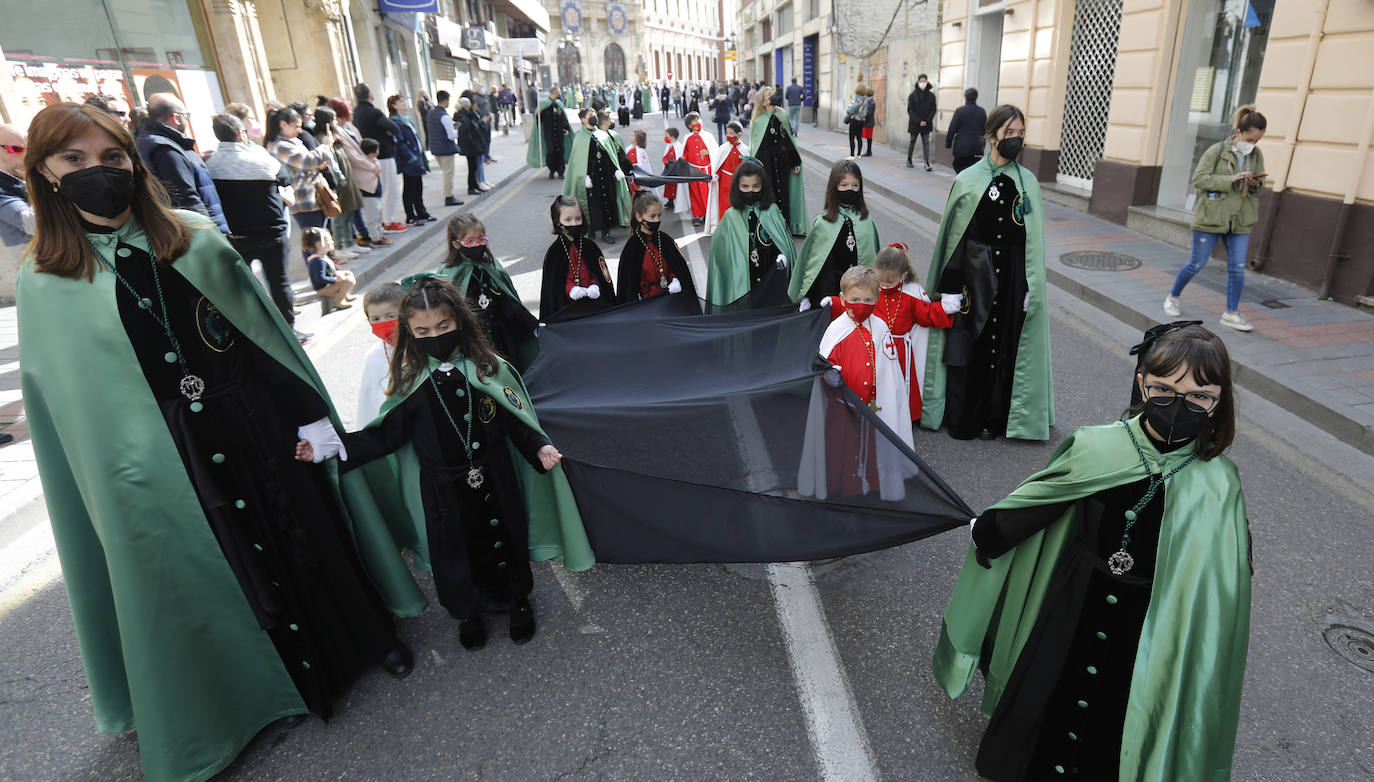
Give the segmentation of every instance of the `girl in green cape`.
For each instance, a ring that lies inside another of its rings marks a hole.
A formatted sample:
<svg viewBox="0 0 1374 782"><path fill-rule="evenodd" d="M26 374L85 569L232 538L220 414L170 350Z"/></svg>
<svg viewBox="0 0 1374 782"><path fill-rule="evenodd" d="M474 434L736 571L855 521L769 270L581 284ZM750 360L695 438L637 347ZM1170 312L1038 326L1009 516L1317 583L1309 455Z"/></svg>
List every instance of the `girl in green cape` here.
<svg viewBox="0 0 1374 782"><path fill-rule="evenodd" d="M448 227L448 255L440 270L480 315L482 326L497 353L512 363L519 372L529 367L539 351L534 334L539 322L524 305L508 273L491 252L484 225L473 213L461 213L451 218Z"/></svg>
<svg viewBox="0 0 1374 782"><path fill-rule="evenodd" d="M826 188L824 211L817 215L803 244L789 284L789 296L794 303L800 303L802 312L820 303L822 298L836 296L840 293L839 280L846 270L857 265L872 266L879 247L878 233L875 222L870 219L864 198L862 173L858 164L851 160L841 160L833 165Z"/></svg>
<svg viewBox="0 0 1374 782"><path fill-rule="evenodd" d="M805 235L807 227L802 162L790 129L790 124L785 110L771 103L772 88L762 87L755 95L750 130L750 149L753 155L765 168L773 196L793 235Z"/></svg>
<svg viewBox="0 0 1374 782"><path fill-rule="evenodd" d="M485 615L508 614L510 639L519 645L531 640L536 626L529 596L533 585L529 559L562 558L569 569L582 570L592 565L592 555L568 486L559 466L562 456L541 429L521 379L493 350L473 309L453 286L439 277L424 276L411 283L400 304L397 345L391 361L389 396L381 416L363 430L343 435L350 470L404 448L399 458L408 492L418 490L423 511L428 556L439 601L459 623L459 641L464 648L475 651L486 643ZM296 458L306 460L314 456L310 442L300 442Z"/></svg>
<svg viewBox="0 0 1374 782"><path fill-rule="evenodd" d="M598 112L590 107L579 111L581 127L573 138L572 150L563 187L563 195L576 198L588 220L588 236L594 236L599 230L601 242L615 243L610 233L612 227L629 225L630 196L627 177L632 171L632 167L624 153L609 133L598 127Z"/></svg>
<svg viewBox="0 0 1374 782"><path fill-rule="evenodd" d="M783 215L774 202L764 167L757 160L750 158L742 162L736 172L730 191L730 204L710 240L706 298L710 304L720 307L741 302L752 308L787 304L787 285L796 250Z"/></svg>
<svg viewBox="0 0 1374 782"><path fill-rule="evenodd" d="M1048 314L1046 301L1043 206L1035 174L1016 163L1025 138L1025 119L1020 109L1005 104L990 113L985 130L990 148L987 158L959 173L951 190L936 240L927 282L935 292L965 295L966 309L949 329L930 333L924 378L922 427L937 430L947 422L951 436L957 439L1009 437L1045 441L1054 422Z"/></svg>
<svg viewBox="0 0 1374 782"><path fill-rule="evenodd" d="M1095 780L1205 782L1229 779L1247 651L1251 596L1250 537L1236 466L1223 454L1235 436L1235 408L1229 356L1222 340L1200 326L1182 323L1148 331L1135 381L1139 400L1121 422L1081 428L1060 446L1049 464L974 521L970 547L948 607L933 664L935 677L953 698L963 694L977 669L986 677L982 711L992 717L977 755L977 772L995 781L1071 777Z"/></svg>
<svg viewBox="0 0 1374 782"><path fill-rule="evenodd" d="M337 419L321 381L285 321L242 260L205 216L167 209L165 196L141 161L130 133L100 109L67 103L39 111L30 127L26 171L37 227L18 285L22 394L99 732L136 731L146 777L161 780L204 780L226 766L261 728L279 718L308 712L329 715L333 701L368 667L379 664L398 677L411 668L410 652L396 640L386 608L410 616L425 605L362 482L337 474ZM317 460L302 464L290 458L297 439L314 441Z"/></svg>

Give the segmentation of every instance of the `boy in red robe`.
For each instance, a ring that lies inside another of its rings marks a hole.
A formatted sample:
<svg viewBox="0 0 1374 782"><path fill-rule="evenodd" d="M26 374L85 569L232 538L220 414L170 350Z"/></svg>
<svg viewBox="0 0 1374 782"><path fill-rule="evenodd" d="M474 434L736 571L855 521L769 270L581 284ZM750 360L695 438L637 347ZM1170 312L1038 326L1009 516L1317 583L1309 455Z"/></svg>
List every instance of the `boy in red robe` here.
<svg viewBox="0 0 1374 782"><path fill-rule="evenodd" d="M712 154L716 146L714 139L703 130L700 115L694 112L684 117L689 133L684 144L684 157L687 162L708 175L713 173L711 168ZM693 226L704 225L710 198L710 181L688 183Z"/></svg>
<svg viewBox="0 0 1374 782"><path fill-rule="evenodd" d="M675 127L666 128L664 139L666 147L662 161L665 167L670 163L677 160L681 155L681 145L678 140L681 132ZM665 208L671 210L675 208L675 200L677 193L678 185L674 183L664 185L662 194L665 201Z"/></svg>
<svg viewBox="0 0 1374 782"><path fill-rule="evenodd" d="M714 152L712 166L715 177L711 187L705 226L708 232L713 230L730 206L729 197L734 174L742 160L750 155L748 144L742 141L743 125L737 121L730 121L726 127L726 140Z"/></svg>

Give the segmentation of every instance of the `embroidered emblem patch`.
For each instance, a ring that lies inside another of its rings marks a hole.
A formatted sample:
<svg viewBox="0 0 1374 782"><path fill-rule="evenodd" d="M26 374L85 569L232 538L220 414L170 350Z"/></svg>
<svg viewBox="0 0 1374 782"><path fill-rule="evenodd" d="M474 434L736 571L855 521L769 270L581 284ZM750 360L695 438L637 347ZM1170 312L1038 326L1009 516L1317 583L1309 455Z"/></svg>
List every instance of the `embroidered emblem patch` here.
<svg viewBox="0 0 1374 782"><path fill-rule="evenodd" d="M199 333L204 344L212 350L222 353L228 350L234 345L236 333L232 325L208 299L202 296L196 304L196 321Z"/></svg>
<svg viewBox="0 0 1374 782"><path fill-rule="evenodd" d="M897 359L897 354L895 345L890 336L884 341L883 348L883 353L890 359Z"/></svg>
<svg viewBox="0 0 1374 782"><path fill-rule="evenodd" d="M1001 193L999 188L994 184L988 189L987 194L989 199L995 201L1000 197Z"/></svg>
<svg viewBox="0 0 1374 782"><path fill-rule="evenodd" d="M496 403L490 396L484 396L478 407L478 416L481 423L486 424L490 423L494 420L496 413Z"/></svg>
<svg viewBox="0 0 1374 782"><path fill-rule="evenodd" d="M608 266L606 261L603 257L598 259L600 269L604 279L609 280L610 278Z"/></svg>
<svg viewBox="0 0 1374 782"><path fill-rule="evenodd" d="M523 404L518 394L510 387L506 386L503 390L506 400L517 410L523 410Z"/></svg>

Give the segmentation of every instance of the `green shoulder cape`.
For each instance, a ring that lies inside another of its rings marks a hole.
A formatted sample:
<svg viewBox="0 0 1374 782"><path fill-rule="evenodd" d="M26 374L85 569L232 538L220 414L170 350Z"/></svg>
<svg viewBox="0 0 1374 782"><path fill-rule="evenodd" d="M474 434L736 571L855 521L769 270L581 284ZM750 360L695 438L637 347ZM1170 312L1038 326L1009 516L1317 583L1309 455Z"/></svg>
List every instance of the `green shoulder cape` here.
<svg viewBox="0 0 1374 782"><path fill-rule="evenodd" d="M965 234L981 197L997 174L1005 172L1027 191L1021 195L1032 209L1025 221L1026 236L1025 260L1029 302L1018 345L1006 437L1032 440L1046 440L1055 421L1046 286L1043 207L1039 184L1032 172L1013 162L995 169L985 160L960 172L951 190L934 245L931 266L925 282L933 300L940 293L956 293L960 291L938 291L940 276ZM943 422L946 400L946 371L943 359L945 332L938 328L929 331L924 387L922 393L923 411L920 425L928 429L939 429Z"/></svg>
<svg viewBox="0 0 1374 782"><path fill-rule="evenodd" d="M546 97L541 99L537 111L530 116L533 126L530 138L527 147L527 166L536 169L546 167L547 151L544 138L542 120L542 112L552 105L558 105L559 109L563 111L563 105L561 101L554 101ZM563 137L564 157L566 162L571 150L571 134Z"/></svg>
<svg viewBox="0 0 1374 782"><path fill-rule="evenodd" d="M264 724L306 710L270 638L259 627L205 517L168 427L150 390L119 316L115 276L101 267L92 282L37 272L29 260L20 273L18 297L22 387L27 416L99 732L117 733L137 728L145 775L151 779L204 779L228 764ZM172 264L246 337L329 400L325 386L277 310L241 259L206 217L178 211L191 228L190 250ZM363 483L338 476L335 461L325 462L365 567L392 612L409 616L422 611L426 601L392 545L378 546L386 527ZM117 233L89 235L103 257L112 262L117 241L149 248L143 229L132 218Z"/></svg>
<svg viewBox="0 0 1374 782"><path fill-rule="evenodd" d="M464 258L454 267L442 267L438 270L440 275L448 278L465 298L468 284L474 271L479 265L484 269L504 295L511 297L516 302L522 302L507 271L489 252L487 256L490 262L474 262ZM519 358L527 368L538 355L537 342L531 338L522 342Z"/></svg>
<svg viewBox="0 0 1374 782"><path fill-rule="evenodd" d="M1237 469L1227 457L1194 463L1167 481L1151 599L1140 635L1122 738L1120 780L1224 780L1229 778L1247 653L1251 600L1248 523ZM952 698L962 695L977 669L983 670L986 682L982 711L991 716L1041 611L1060 559L1077 540L1077 507L985 568L978 564L971 544L945 615L933 662L934 676ZM1138 417L1127 422L1081 428L1058 448L1048 466L1030 477L994 508L1021 508L1080 499L1101 490L1147 477L1124 426L1130 426L1155 473L1166 473L1191 455L1192 449L1160 454L1141 430Z"/></svg>
<svg viewBox="0 0 1374 782"><path fill-rule="evenodd" d="M585 184L587 160L591 143L599 143L604 151L615 161L619 161L621 153L611 135L604 131L589 131L584 128L574 133L571 151L568 158L563 185L563 195L574 197L579 201L585 216L589 218L587 191ZM617 209L619 216L619 225L626 226L630 225L630 198L628 179L619 179L615 181Z"/></svg>
<svg viewBox="0 0 1374 782"><path fill-rule="evenodd" d="M789 228L793 234L801 235L806 233L808 225L805 218L806 212L803 172L789 174L788 185L790 214L785 215ZM763 143L767 125L767 117L761 116L764 122L751 121L749 128L750 136L749 149L757 153ZM773 112L778 114L782 131L795 146L796 141L791 132L789 121L785 113Z"/></svg>
<svg viewBox="0 0 1374 782"><path fill-rule="evenodd" d="M851 219L857 244L858 264L871 267L879 248L879 237L875 222L870 218L863 218L856 212L841 206L841 215L833 222L826 220L823 212L817 215L800 249L797 268L792 272L789 287L789 294L795 304L799 302L809 289L822 269L843 225L843 215Z"/></svg>
<svg viewBox="0 0 1374 782"><path fill-rule="evenodd" d="M751 288L748 267L749 238L747 218L735 208L728 208L711 236L708 263L706 300L715 305L726 305L736 301L748 294ZM787 259L789 276L795 274L796 250L788 227L779 208L771 203L763 210L750 206L749 211L757 211L761 226ZM773 259L760 258L760 263L771 263Z"/></svg>
<svg viewBox="0 0 1374 782"><path fill-rule="evenodd" d="M541 475L507 442L528 516L530 561L560 560L568 571L584 571L596 563L571 488L561 465ZM417 555L416 564L428 569L426 525L420 493L420 467L411 445L407 444L394 454L394 460L377 460L366 467L389 465L391 487L383 486L379 496L401 496L404 506L386 508L391 516L410 519L412 530L396 539L398 545L410 545ZM478 377L476 368L460 355L450 361L462 370L473 385L489 395L508 412L540 434L545 434L532 407L529 395L518 373L499 356L496 375L486 378ZM380 414L369 426L377 425L387 414L424 383L417 381L411 389L388 397L382 405ZM443 363L431 357L425 379ZM367 473L371 481L379 480L380 474L374 470Z"/></svg>

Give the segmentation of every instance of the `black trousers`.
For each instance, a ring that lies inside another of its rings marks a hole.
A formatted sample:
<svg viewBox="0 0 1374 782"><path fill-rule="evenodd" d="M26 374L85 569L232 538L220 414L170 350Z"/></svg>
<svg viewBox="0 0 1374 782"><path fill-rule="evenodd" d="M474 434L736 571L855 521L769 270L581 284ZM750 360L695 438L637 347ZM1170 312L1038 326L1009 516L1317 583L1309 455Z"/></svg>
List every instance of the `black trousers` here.
<svg viewBox="0 0 1374 782"><path fill-rule="evenodd" d="M861 153L863 149L863 144L862 133L863 127L861 122L851 122L848 127L849 129L849 143L851 156Z"/></svg>
<svg viewBox="0 0 1374 782"><path fill-rule="evenodd" d="M928 126L927 129L915 133L910 136L907 159L908 163L912 161L915 146L918 136L922 144L923 154L923 158L926 165L930 165L930 131Z"/></svg>
<svg viewBox="0 0 1374 782"><path fill-rule="evenodd" d="M231 245L248 264L255 259L260 260L267 282L268 292L274 303L281 312L288 324L294 324L294 297L290 280L287 273L291 248L289 235L284 235L279 238L262 237L229 238Z"/></svg>
<svg viewBox="0 0 1374 782"><path fill-rule="evenodd" d="M957 173L971 166L981 159L982 155L973 155L969 156L957 156L953 158L953 170Z"/></svg>
<svg viewBox="0 0 1374 782"><path fill-rule="evenodd" d="M465 156L467 163L467 187L470 194L480 194L480 189L478 185L477 173L479 167L482 163L483 154L469 154Z"/></svg>
<svg viewBox="0 0 1374 782"><path fill-rule="evenodd" d="M402 201L406 216L408 220L429 217L428 213L423 203L423 180L420 175L403 175Z"/></svg>

